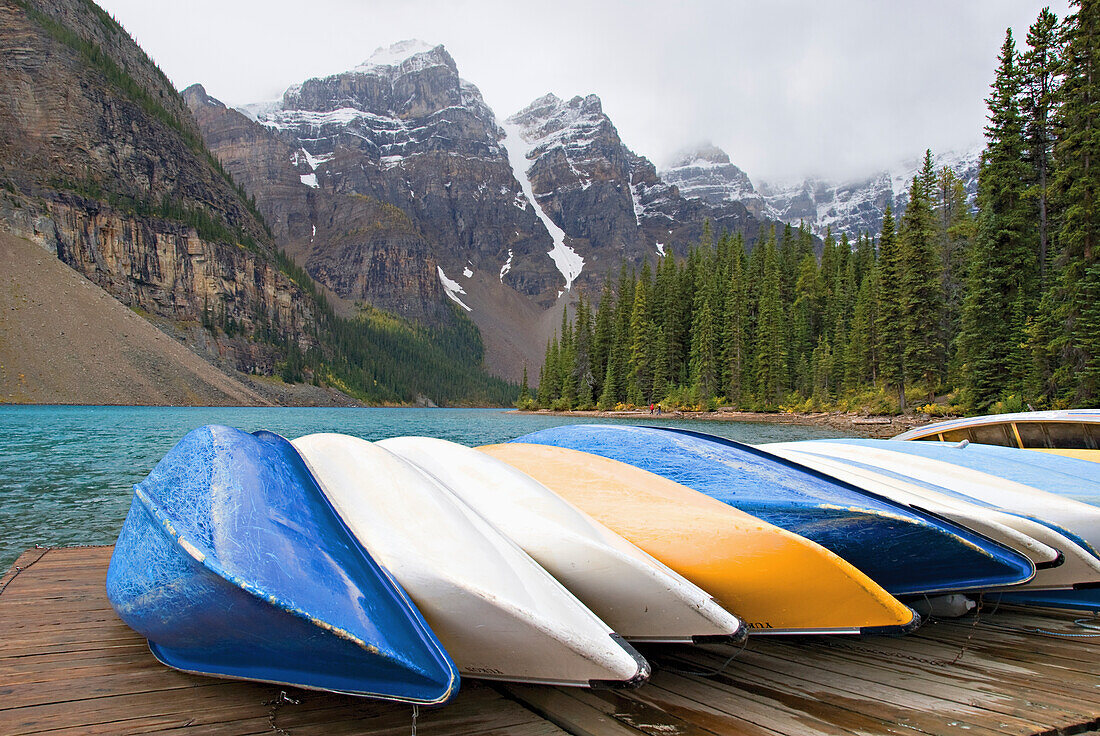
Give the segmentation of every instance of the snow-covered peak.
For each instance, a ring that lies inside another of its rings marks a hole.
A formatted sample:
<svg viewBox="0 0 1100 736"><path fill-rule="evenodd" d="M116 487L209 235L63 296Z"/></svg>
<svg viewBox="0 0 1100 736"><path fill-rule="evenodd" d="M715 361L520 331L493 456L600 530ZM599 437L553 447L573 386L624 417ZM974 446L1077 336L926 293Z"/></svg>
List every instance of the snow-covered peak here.
<svg viewBox="0 0 1100 736"><path fill-rule="evenodd" d="M387 48L378 48L368 60L352 69L351 73L370 74L392 79L402 75L418 72L431 67L446 66L457 73L457 68L453 59L442 45L432 46L421 41L412 40L399 42Z"/></svg>
<svg viewBox="0 0 1100 736"><path fill-rule="evenodd" d="M584 97L576 96L566 102L551 93L539 98L522 110L507 118L506 123L517 126L522 130L524 139L533 145L534 153L538 155L555 146L559 145L574 151L590 145L600 136L602 126L610 126L610 122L603 112L600 98L594 94Z"/></svg>
<svg viewBox="0 0 1100 736"><path fill-rule="evenodd" d="M677 153L667 169L674 169L688 166L699 167L730 165L730 158L726 152L712 143L707 142L698 146L684 149Z"/></svg>
<svg viewBox="0 0 1100 736"><path fill-rule="evenodd" d="M763 203L748 176L739 168L730 162L728 154L717 146L708 143L703 145L683 150L674 157L673 165L661 172L661 178L668 183L677 186L684 197L702 200L712 205L719 205L729 202L741 202L754 214L759 215L763 210Z"/></svg>
<svg viewBox="0 0 1100 736"><path fill-rule="evenodd" d="M393 44L388 47L378 47L368 59L355 70L376 66L399 66L406 60L415 55L431 52L436 47L417 39L408 39Z"/></svg>

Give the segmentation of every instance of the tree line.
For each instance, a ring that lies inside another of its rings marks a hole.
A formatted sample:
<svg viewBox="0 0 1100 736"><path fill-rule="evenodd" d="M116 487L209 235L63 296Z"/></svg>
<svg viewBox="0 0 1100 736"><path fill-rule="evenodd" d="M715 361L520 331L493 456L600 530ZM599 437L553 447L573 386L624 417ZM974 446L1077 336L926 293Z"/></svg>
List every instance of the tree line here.
<svg viewBox="0 0 1100 736"><path fill-rule="evenodd" d="M652 404L704 408L726 405L747 409L863 408L887 413L922 404L926 410L967 412L1096 405L1100 387L1100 0L1078 0L1064 21L1045 8L1028 31L1025 50L1018 51L1010 28L1006 33L990 95L976 202L972 206L958 174L946 166L936 170L930 150L911 182L904 211L896 218L888 205L880 232L824 237L819 256L807 227L767 225L749 254L740 236L705 228L702 238L680 261L670 255L608 279L595 304L583 295L547 347L534 395L524 375L520 406L565 409Z"/></svg>

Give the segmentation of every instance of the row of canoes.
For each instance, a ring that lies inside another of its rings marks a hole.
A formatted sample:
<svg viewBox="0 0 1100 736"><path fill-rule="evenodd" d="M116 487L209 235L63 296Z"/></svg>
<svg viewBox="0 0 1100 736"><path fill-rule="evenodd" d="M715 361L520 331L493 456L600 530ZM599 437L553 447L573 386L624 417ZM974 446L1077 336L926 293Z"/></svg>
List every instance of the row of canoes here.
<svg viewBox="0 0 1100 736"><path fill-rule="evenodd" d="M831 441L752 447L684 430L572 424L477 450L432 438L406 437L372 443L343 434L310 435L290 442L276 435L209 425L187 435L136 488L108 573L108 597L124 621L148 638L155 657L181 670L421 703L443 703L456 692L461 676L564 685L638 685L649 676L649 665L630 643L734 641L748 634L905 633L920 622L911 606L948 594L991 595L1019 602L1100 610L1100 481L1091 462L1003 448L915 442Z"/></svg>

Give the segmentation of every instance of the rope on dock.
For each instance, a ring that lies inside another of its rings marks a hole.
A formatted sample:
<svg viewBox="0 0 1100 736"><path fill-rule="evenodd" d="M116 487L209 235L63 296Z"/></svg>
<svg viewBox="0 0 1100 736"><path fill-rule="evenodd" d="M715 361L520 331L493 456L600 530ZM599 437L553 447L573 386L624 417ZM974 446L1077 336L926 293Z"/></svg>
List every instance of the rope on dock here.
<svg viewBox="0 0 1100 736"><path fill-rule="evenodd" d="M42 550L42 553L35 559L29 563L23 566L13 566L14 573L0 587L0 596L10 584L22 572L31 567L43 558L53 547L45 546L36 544L34 548Z"/></svg>
<svg viewBox="0 0 1100 736"><path fill-rule="evenodd" d="M745 637L741 639L740 647L721 664L715 668L702 671L688 670L670 667L663 667L664 670L674 674L689 676L708 677L714 677L722 674L728 668L731 663L745 651L749 637Z"/></svg>

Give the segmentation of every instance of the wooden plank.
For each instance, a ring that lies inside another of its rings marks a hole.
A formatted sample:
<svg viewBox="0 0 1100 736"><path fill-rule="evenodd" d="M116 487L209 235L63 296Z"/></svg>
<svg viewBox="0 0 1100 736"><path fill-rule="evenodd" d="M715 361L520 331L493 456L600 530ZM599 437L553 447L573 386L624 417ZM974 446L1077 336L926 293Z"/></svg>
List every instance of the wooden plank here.
<svg viewBox="0 0 1100 736"><path fill-rule="evenodd" d="M1074 723L1078 716L1083 717L1092 713L1087 707L1083 707L1080 699L1052 689L1032 688L1025 701L1002 698L1006 679L982 673L977 676L972 670L956 665L941 667L903 660L885 658L882 651L871 647L845 647L843 642L822 642L820 646L826 652L819 652L814 662L838 672L858 670L865 671L874 670L878 678L905 677L911 688L928 694L973 705L980 704L993 711L1016 715L1030 712L1036 708L1055 709L1064 714L1069 722ZM769 642L768 654L790 660L806 659L806 647L786 646L778 642ZM1018 684L1023 690L1030 683L1022 679Z"/></svg>
<svg viewBox="0 0 1100 736"><path fill-rule="evenodd" d="M555 688L507 683L500 685L500 689L529 709L563 729L574 736L647 736L645 732L626 724L598 709L571 696L566 688Z"/></svg>
<svg viewBox="0 0 1100 736"><path fill-rule="evenodd" d="M814 667L859 681L864 679L879 683L903 683L908 692L989 711L992 718L1035 722L1031 715L1039 707L1047 714L1038 725L1059 727L1078 723L1088 715L1087 708L1082 708L1079 701L1047 693L1031 693L1026 704L1017 699L1004 698L996 687L997 683L991 679L979 680L956 676L955 669L950 667L937 670L924 670L880 659L873 653L857 657L844 657L838 649L819 647L810 652L808 647L784 647L778 641L766 650L768 656L793 663L804 662L812 655Z"/></svg>
<svg viewBox="0 0 1100 736"><path fill-rule="evenodd" d="M733 732L746 736L774 736L774 730L762 728L740 717L724 714L720 717L707 717L696 712L688 713L677 713L675 708L669 708L657 698L647 697L655 688L655 683L648 686L642 691L597 690L574 690L569 693L576 699L589 704L616 719L645 733L655 735L675 733L679 736L720 736Z"/></svg>
<svg viewBox="0 0 1100 736"><path fill-rule="evenodd" d="M981 709L942 701L909 691L892 683L880 683L864 678L853 679L815 668L813 663L791 663L746 650L726 671L709 679L710 682L722 683L751 691L760 690L772 696L781 695L807 713L815 713L822 702L887 723L901 723L930 734L968 736L996 736L1000 734L1031 734L1035 724L1014 720L1010 727L989 723ZM681 667L699 666L700 660L696 658L674 657ZM702 662L713 665L717 657Z"/></svg>
<svg viewBox="0 0 1100 736"><path fill-rule="evenodd" d="M653 688L639 694L655 702L665 709L696 722L713 723L716 728L732 720L739 720L751 727L783 734L818 736L841 734L899 734L903 736L915 736L916 731L861 714L844 710L829 703L794 697L761 683L750 682L741 687L729 687L724 683L678 675L671 675L660 678Z"/></svg>

